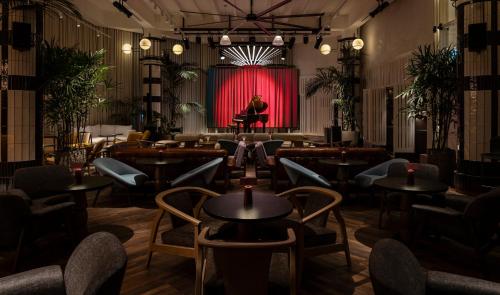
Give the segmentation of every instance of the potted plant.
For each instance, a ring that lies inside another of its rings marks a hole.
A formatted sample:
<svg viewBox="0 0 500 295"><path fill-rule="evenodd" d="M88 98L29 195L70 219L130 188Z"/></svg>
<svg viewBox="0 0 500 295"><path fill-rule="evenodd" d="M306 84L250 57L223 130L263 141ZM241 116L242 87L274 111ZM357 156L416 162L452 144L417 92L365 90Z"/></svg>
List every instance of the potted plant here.
<svg viewBox="0 0 500 295"><path fill-rule="evenodd" d="M342 128L343 138L350 137L352 141L356 141L356 125L355 106L357 99L354 94L354 90L355 78L351 75L342 72L332 65L331 67L318 69L314 77L306 85L306 97L309 98L313 96L320 90L330 95L336 94L338 98L332 99L332 104L337 103L342 113Z"/></svg>
<svg viewBox="0 0 500 295"><path fill-rule="evenodd" d="M109 67L104 64L104 49L91 53L84 52L73 48L66 48L44 43L42 47L42 85L45 94L44 113L46 122L55 129L57 140L56 162L68 165L72 162L79 161L73 157L85 157L80 154L82 139L80 133L85 128L90 111L104 101L99 94L98 87L104 84Z"/></svg>
<svg viewBox="0 0 500 295"><path fill-rule="evenodd" d="M404 110L409 117L420 118L425 117L431 122L432 132L432 145L427 154L427 161L440 167L441 180L451 183L452 175L455 164L455 153L448 148L448 140L450 128L455 121L455 117L458 108L457 91L458 82L457 69L457 58L456 49L449 47L438 49L426 44L426 46L421 46L414 52L406 69L408 75L412 81L409 87L398 96L407 99L407 106Z"/></svg>
<svg viewBox="0 0 500 295"><path fill-rule="evenodd" d="M160 120L162 125L161 129L167 133L163 135L170 135L170 129L177 127L177 120L183 117L184 115L193 111L201 114L204 113L204 109L202 105L196 102L181 102L181 92L182 88L187 81L192 81L197 79L199 70L195 64L189 63L178 63L172 60L168 54L164 54L162 57L162 68L161 66L163 85L163 96L166 100L169 113L168 116L164 117ZM152 122L153 125L147 127L153 128L152 133L156 126L156 122Z"/></svg>

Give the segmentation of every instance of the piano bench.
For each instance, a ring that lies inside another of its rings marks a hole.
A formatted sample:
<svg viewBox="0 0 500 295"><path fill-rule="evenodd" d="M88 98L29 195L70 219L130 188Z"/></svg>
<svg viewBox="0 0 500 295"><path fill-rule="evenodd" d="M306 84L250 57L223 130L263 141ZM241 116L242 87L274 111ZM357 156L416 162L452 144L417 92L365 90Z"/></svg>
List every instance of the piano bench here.
<svg viewBox="0 0 500 295"><path fill-rule="evenodd" d="M230 133L235 133L236 135L237 131L237 124L228 124L227 127L230 131Z"/></svg>

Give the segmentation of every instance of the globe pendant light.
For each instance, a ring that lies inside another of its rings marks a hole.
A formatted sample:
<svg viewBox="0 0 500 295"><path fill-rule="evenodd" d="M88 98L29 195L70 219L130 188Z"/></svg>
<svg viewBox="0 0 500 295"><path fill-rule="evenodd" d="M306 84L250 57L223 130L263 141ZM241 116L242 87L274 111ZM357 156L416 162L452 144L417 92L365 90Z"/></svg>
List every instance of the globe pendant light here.
<svg viewBox="0 0 500 295"><path fill-rule="evenodd" d="M282 39L281 33L282 32L278 31L272 42L273 46L283 46L284 44L283 37Z"/></svg>
<svg viewBox="0 0 500 295"><path fill-rule="evenodd" d="M356 38L352 43L352 47L356 50L361 50L364 46L364 41L362 39L358 38Z"/></svg>
<svg viewBox="0 0 500 295"><path fill-rule="evenodd" d="M150 49L152 44L150 40L147 38L142 38L139 43L140 48L144 50L148 50Z"/></svg>
<svg viewBox="0 0 500 295"><path fill-rule="evenodd" d="M223 46L227 46L231 45L231 41L228 35L228 33L226 29L223 33L223 34L220 40L220 45Z"/></svg>
<svg viewBox="0 0 500 295"><path fill-rule="evenodd" d="M179 55L183 53L183 46L180 44L176 44L172 47L172 51L175 55Z"/></svg>
<svg viewBox="0 0 500 295"><path fill-rule="evenodd" d="M320 53L324 55L326 55L330 54L331 50L331 46L328 44L325 44L321 45L320 49Z"/></svg>

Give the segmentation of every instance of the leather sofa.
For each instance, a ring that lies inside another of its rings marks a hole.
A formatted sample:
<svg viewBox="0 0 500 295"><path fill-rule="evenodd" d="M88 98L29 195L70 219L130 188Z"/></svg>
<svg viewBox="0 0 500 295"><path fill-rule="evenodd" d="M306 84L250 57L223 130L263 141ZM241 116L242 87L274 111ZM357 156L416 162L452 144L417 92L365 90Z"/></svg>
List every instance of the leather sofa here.
<svg viewBox="0 0 500 295"><path fill-rule="evenodd" d="M102 125L95 125L85 126L85 132L91 133L91 139L92 143L100 142L98 141L102 140L106 140L106 135L120 134L116 136L116 140L121 141L126 141L129 133L135 131L132 127L132 125L108 125L104 124ZM108 138L111 140L112 138Z"/></svg>
<svg viewBox="0 0 500 295"><path fill-rule="evenodd" d="M352 175L355 175L368 167L372 167L390 159L390 154L383 148L367 148L363 147L341 148L323 148L318 147L314 148L279 148L276 152L275 158L276 166L273 177L273 181L277 184L280 182L289 180L279 160L281 158L287 158L323 176L328 179L335 179L337 172L333 167L320 164L318 160L329 158L340 158L343 150L347 151L347 159L365 160L368 164L367 167L359 167L360 171L353 170L351 171Z"/></svg>
<svg viewBox="0 0 500 295"><path fill-rule="evenodd" d="M225 179L225 173L227 173L227 151L222 149L179 148L169 148L165 149L149 148L126 147L122 148L110 149L110 157L114 158L131 166L143 171L150 177L154 178L154 167L140 165L135 162L139 158L162 158L183 159L184 161L178 164L172 164L172 169L165 169L165 175L167 180L172 180L180 175L198 167L208 162L217 158L223 158L223 163L220 167L216 175L216 179Z"/></svg>

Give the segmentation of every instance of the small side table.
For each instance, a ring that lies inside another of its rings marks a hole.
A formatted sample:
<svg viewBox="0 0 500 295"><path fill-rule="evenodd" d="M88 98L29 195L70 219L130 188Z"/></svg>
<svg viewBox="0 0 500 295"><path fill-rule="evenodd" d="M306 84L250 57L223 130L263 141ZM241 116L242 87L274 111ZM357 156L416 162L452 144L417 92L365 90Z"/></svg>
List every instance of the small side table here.
<svg viewBox="0 0 500 295"><path fill-rule="evenodd" d="M346 197L348 193L348 183L350 174L350 170L355 167L364 166L368 165L368 161L358 160L352 160L348 159L345 161L338 159L322 159L318 162L325 165L337 167L337 173L336 177L338 181L339 186L339 190L341 191L343 196Z"/></svg>
<svg viewBox="0 0 500 295"><path fill-rule="evenodd" d="M141 165L154 167L155 173L154 177L155 181L155 188L157 192L161 191L162 187L162 180L161 182L163 168L169 165L182 163L184 161L183 159L175 158L140 158L136 160L136 164Z"/></svg>

